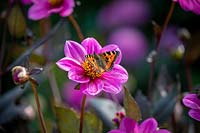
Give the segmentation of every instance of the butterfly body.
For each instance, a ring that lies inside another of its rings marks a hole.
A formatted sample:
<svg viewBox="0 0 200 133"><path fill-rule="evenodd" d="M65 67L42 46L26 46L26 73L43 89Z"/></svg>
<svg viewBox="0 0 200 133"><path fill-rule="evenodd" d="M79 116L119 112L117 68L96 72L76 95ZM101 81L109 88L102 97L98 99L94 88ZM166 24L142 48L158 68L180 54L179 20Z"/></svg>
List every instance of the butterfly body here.
<svg viewBox="0 0 200 133"><path fill-rule="evenodd" d="M103 73L103 72L108 71L112 69L114 65L114 63L119 54L119 51L107 51L109 52L105 52L100 54L93 53L95 54L89 54L84 57L86 58L85 61L86 67L83 68L88 72L91 71L89 72L97 74L97 77Z"/></svg>

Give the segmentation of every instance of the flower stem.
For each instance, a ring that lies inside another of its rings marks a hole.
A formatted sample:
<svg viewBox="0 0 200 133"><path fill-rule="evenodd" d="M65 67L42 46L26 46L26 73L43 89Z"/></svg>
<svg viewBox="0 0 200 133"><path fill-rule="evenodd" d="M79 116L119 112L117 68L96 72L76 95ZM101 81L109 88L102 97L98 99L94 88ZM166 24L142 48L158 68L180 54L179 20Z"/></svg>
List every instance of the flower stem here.
<svg viewBox="0 0 200 133"><path fill-rule="evenodd" d="M81 31L80 27L78 23L75 19L73 15L69 15L71 16L68 16L69 21L71 22L74 28L75 29L79 39L80 39L80 41L84 40L84 37ZM82 133L83 129L84 114L85 109L86 97L86 96L85 93L82 99L81 109L80 120L79 133Z"/></svg>
<svg viewBox="0 0 200 133"><path fill-rule="evenodd" d="M83 129L84 113L85 109L86 99L87 95L86 97L85 93L82 99L81 110L80 120L79 133L82 133Z"/></svg>
<svg viewBox="0 0 200 133"><path fill-rule="evenodd" d="M151 99L152 86L153 82L154 78L153 79L155 70L156 63L156 59L158 56L159 47L161 39L161 38L167 27L173 13L175 6L176 2L172 1L169 11L166 17L163 25L161 31L160 35L157 39L156 48L155 47L156 52L156 56L152 58L152 60L150 68L150 72L148 84L148 97L150 101Z"/></svg>
<svg viewBox="0 0 200 133"><path fill-rule="evenodd" d="M162 28L160 37L158 38L158 42L156 48L156 50L157 52L160 44L161 37L163 36L163 34L165 31L171 18L172 14L173 14L176 2L172 1L169 11L166 17Z"/></svg>
<svg viewBox="0 0 200 133"><path fill-rule="evenodd" d="M153 79L155 78L153 78L155 70L155 59L153 59L151 63L150 64L150 72L148 84L148 98L151 102L152 96L151 93L152 95L151 91L152 93L152 89ZM156 57L152 57L154 58Z"/></svg>
<svg viewBox="0 0 200 133"><path fill-rule="evenodd" d="M73 15L69 15L71 16L68 16L69 21L71 22L74 28L75 29L79 39L80 39L81 42L84 38L83 34L82 33L79 25L75 19Z"/></svg>
<svg viewBox="0 0 200 133"><path fill-rule="evenodd" d="M37 91L34 83L32 80L30 80L31 86L34 93L35 98L38 111L39 118L43 133L47 133L47 131L43 116L42 112L41 111L40 104Z"/></svg>

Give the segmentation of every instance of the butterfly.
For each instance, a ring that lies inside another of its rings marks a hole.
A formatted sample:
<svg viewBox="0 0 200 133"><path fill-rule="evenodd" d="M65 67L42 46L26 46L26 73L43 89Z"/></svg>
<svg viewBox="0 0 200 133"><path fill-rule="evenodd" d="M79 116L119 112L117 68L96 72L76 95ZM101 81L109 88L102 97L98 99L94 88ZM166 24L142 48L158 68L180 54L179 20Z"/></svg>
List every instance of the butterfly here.
<svg viewBox="0 0 200 133"><path fill-rule="evenodd" d="M110 71L113 67L117 57L118 57L120 52L118 51L107 51L109 52L105 52L100 54L93 53L95 54L89 54L85 56L87 62L89 63L93 70L94 71L100 74L106 71Z"/></svg>

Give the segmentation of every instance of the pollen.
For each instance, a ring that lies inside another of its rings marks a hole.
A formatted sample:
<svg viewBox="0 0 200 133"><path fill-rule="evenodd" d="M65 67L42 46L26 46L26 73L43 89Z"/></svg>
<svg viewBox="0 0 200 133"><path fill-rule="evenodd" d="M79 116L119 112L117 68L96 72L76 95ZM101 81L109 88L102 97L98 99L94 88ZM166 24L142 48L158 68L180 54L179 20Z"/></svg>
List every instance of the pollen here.
<svg viewBox="0 0 200 133"><path fill-rule="evenodd" d="M89 78L94 79L101 76L103 74L96 69L95 68L93 65L94 64L92 64L87 60L85 60L82 65L83 69L84 67L85 75L91 77Z"/></svg>

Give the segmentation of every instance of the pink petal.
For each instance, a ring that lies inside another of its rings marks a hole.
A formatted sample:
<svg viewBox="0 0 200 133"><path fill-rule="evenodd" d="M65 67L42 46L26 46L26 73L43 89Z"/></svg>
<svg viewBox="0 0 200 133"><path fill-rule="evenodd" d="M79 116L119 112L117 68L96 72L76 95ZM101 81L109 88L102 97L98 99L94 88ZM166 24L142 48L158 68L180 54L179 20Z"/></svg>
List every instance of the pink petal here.
<svg viewBox="0 0 200 133"><path fill-rule="evenodd" d="M95 54L93 53L99 54L102 47L101 46L96 39L92 38L87 38L83 40L82 43L81 43L86 50L87 52L87 54Z"/></svg>
<svg viewBox="0 0 200 133"><path fill-rule="evenodd" d="M200 109L191 109L188 114L189 114L189 116L198 121L200 121Z"/></svg>
<svg viewBox="0 0 200 133"><path fill-rule="evenodd" d="M60 16L65 17L70 15L73 11L73 7L75 6L74 1L75 0L64 0L63 7L62 11L60 12Z"/></svg>
<svg viewBox="0 0 200 133"><path fill-rule="evenodd" d="M85 58L86 52L84 48L85 47L83 47L78 43L74 41L66 41L64 49L65 56L68 57L72 58L76 60L81 63L83 62Z"/></svg>
<svg viewBox="0 0 200 133"><path fill-rule="evenodd" d="M28 12L28 15L29 19L36 20L37 20L48 17L50 14L48 12L48 7L46 3L42 3L42 2L38 4L33 4L35 5L31 6Z"/></svg>
<svg viewBox="0 0 200 133"><path fill-rule="evenodd" d="M76 67L80 67L81 69L81 64L77 61L71 58L67 57L63 58L56 62L56 63L58 66L60 68L66 71L68 71L73 68Z"/></svg>
<svg viewBox="0 0 200 133"><path fill-rule="evenodd" d="M140 126L140 129L139 129L141 133L154 133L152 132L156 131L158 125L156 120L154 118L151 118L147 119L143 122L142 123Z"/></svg>
<svg viewBox="0 0 200 133"><path fill-rule="evenodd" d="M200 5L199 0L178 0L180 4L181 7L186 11L192 11L197 14L200 14Z"/></svg>
<svg viewBox="0 0 200 133"><path fill-rule="evenodd" d="M191 10L193 8L193 4L192 4L191 0L179 0L179 2L182 8L187 11Z"/></svg>
<svg viewBox="0 0 200 133"><path fill-rule="evenodd" d="M131 119L131 118L126 117L124 118L123 118L120 124L120 128L119 126L120 130L125 131L127 132L125 133L139 133L138 126L137 122Z"/></svg>
<svg viewBox="0 0 200 133"><path fill-rule="evenodd" d="M118 46L114 44L109 44L111 45L107 45L101 49L100 53L102 53L110 51L119 51L120 53L115 62L117 64L119 64L121 61L122 56L121 51Z"/></svg>
<svg viewBox="0 0 200 133"><path fill-rule="evenodd" d="M43 3L47 3L47 1L45 0L31 0L34 4L38 4L42 2Z"/></svg>
<svg viewBox="0 0 200 133"><path fill-rule="evenodd" d="M98 79L94 80L84 84L81 84L80 88L82 88L80 89L84 91L82 92L88 95L93 95L93 96L98 94L102 91L103 85L102 81L100 80L96 80Z"/></svg>
<svg viewBox="0 0 200 133"><path fill-rule="evenodd" d="M110 93L115 94L119 93L122 89L122 86L116 82L107 80L103 80L104 84L103 89L105 92L109 92Z"/></svg>
<svg viewBox="0 0 200 133"><path fill-rule="evenodd" d="M86 83L90 81L90 78L84 75L84 71L83 68L73 68L75 69L70 69L68 73L68 77L69 79L79 83Z"/></svg>
<svg viewBox="0 0 200 133"><path fill-rule="evenodd" d="M196 14L200 14L200 1L198 0L192 0L193 2L193 7L194 5L193 10Z"/></svg>
<svg viewBox="0 0 200 133"><path fill-rule="evenodd" d="M59 13L63 8L61 5L60 7L49 9L48 12L50 14L55 13Z"/></svg>
<svg viewBox="0 0 200 133"><path fill-rule="evenodd" d="M199 100L196 94L187 94L183 99L182 101L184 105L190 108L195 109L200 109L200 98Z"/></svg>
<svg viewBox="0 0 200 133"><path fill-rule="evenodd" d="M108 72L104 72L102 76L103 78L109 81L113 81L121 84L127 82L128 78L128 73L121 65L115 64L112 70Z"/></svg>

